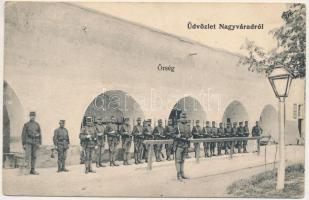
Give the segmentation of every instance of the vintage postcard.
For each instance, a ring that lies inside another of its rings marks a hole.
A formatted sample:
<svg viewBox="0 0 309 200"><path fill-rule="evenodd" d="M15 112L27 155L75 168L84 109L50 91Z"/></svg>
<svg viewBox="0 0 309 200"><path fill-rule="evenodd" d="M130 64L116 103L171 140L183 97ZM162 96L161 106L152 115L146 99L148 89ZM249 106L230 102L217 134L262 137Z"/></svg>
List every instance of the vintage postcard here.
<svg viewBox="0 0 309 200"><path fill-rule="evenodd" d="M305 145L306 9L305 3L223 3L189 2L175 3L31 2L8 1L4 5L4 69L3 92L3 150L2 189L3 195L29 196L138 197L236 197L261 198L304 198Z"/></svg>

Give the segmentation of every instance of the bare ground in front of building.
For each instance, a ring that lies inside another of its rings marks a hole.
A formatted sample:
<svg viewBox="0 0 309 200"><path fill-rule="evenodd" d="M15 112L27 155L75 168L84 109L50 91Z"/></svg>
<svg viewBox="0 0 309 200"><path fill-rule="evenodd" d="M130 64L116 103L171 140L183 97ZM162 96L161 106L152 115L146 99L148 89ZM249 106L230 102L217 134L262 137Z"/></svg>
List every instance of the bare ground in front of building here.
<svg viewBox="0 0 309 200"><path fill-rule="evenodd" d="M227 193L227 188L236 181L243 179L247 179L252 176L274 168L275 146L267 146L266 166L265 161L264 147L262 147L259 157L256 153L238 154L231 159L227 156L215 157L208 159L202 158L198 164L193 158L186 160L185 171L192 178L183 182L177 182L174 161L168 162L154 163L152 171L146 171L146 164L114 167L108 167L96 169L97 173L93 174L84 174L84 167L80 165L69 166L70 173L56 173L56 168L39 168L40 176L18 176L18 169L3 169L3 194L8 195L57 196L109 196L168 197L229 197L234 196ZM304 163L304 146L286 146L286 154L289 164L300 163Z"/></svg>

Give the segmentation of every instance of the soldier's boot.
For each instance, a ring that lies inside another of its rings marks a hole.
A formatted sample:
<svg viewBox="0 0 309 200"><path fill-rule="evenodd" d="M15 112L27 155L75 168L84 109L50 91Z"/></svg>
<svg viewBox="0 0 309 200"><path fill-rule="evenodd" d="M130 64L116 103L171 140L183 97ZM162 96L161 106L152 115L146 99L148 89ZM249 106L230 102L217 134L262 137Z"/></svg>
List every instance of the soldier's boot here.
<svg viewBox="0 0 309 200"><path fill-rule="evenodd" d="M69 170L65 168L65 160L63 160L62 163L62 171L66 172L70 171Z"/></svg>
<svg viewBox="0 0 309 200"><path fill-rule="evenodd" d="M39 175L38 171L37 173L34 168L31 168L30 173L30 174L35 175Z"/></svg>
<svg viewBox="0 0 309 200"><path fill-rule="evenodd" d="M113 161L110 161L110 165L111 167L114 166L113 163Z"/></svg>
<svg viewBox="0 0 309 200"><path fill-rule="evenodd" d="M183 161L180 165L180 169L181 177L184 179L189 179L189 177L187 176L185 176L184 171L184 164Z"/></svg>
<svg viewBox="0 0 309 200"><path fill-rule="evenodd" d="M89 172L89 171L88 167L85 167L85 174L88 174Z"/></svg>
<svg viewBox="0 0 309 200"><path fill-rule="evenodd" d="M94 173L95 173L97 172L93 170L91 165L91 161L89 161L89 172Z"/></svg>
<svg viewBox="0 0 309 200"><path fill-rule="evenodd" d="M58 173L62 171L61 161L59 159L58 162L58 170L57 171Z"/></svg>

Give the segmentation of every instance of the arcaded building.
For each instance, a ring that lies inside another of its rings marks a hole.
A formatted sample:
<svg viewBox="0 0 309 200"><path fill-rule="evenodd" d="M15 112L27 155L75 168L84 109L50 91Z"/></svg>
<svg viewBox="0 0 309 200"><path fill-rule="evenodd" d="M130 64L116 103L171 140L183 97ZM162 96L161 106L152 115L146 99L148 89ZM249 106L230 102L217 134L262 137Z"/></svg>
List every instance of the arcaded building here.
<svg viewBox="0 0 309 200"><path fill-rule="evenodd" d="M5 6L4 95L4 144L5 152L21 150L20 138L23 125L28 119L29 111L37 111L37 120L41 126L44 145L51 145L53 132L61 118L65 120L72 144L79 144L79 134L84 114L105 119L113 115L119 117L130 117L131 123L138 117L145 119L151 118L153 122L159 119L168 120L174 107L186 112L190 120L214 121L220 122L249 120L250 127L254 125L255 121L260 121L265 134L270 134L276 141L278 136L277 119L277 100L265 75L249 72L247 67L238 65L239 56L233 53L209 47L193 41L136 24L101 13L65 3L20 3L8 2ZM287 143L294 144L304 135L304 96L305 80L294 80L286 106L287 129L286 136Z"/></svg>

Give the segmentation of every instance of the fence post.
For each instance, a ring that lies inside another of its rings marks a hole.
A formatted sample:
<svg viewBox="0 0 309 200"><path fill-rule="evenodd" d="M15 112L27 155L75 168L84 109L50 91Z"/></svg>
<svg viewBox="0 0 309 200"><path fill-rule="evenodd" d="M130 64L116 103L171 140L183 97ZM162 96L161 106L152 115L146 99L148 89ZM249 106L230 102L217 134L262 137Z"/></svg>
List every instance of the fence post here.
<svg viewBox="0 0 309 200"><path fill-rule="evenodd" d="M152 164L153 150L153 144L150 144L149 147L148 157L148 161L147 168L149 171L152 170Z"/></svg>
<svg viewBox="0 0 309 200"><path fill-rule="evenodd" d="M200 143L198 143L197 148L196 162L199 163L200 155Z"/></svg>

